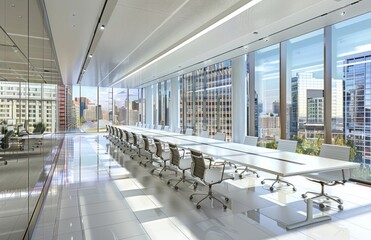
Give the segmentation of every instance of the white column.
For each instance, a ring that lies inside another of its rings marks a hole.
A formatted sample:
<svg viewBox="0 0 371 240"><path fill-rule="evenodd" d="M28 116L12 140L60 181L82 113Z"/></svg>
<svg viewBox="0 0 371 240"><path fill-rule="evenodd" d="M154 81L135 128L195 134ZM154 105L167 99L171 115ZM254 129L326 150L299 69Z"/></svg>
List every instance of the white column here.
<svg viewBox="0 0 371 240"><path fill-rule="evenodd" d="M179 127L180 123L179 122L180 101L179 96L179 77L174 77L176 78L171 79L170 98L170 105L169 110L170 108L170 127L174 130Z"/></svg>
<svg viewBox="0 0 371 240"><path fill-rule="evenodd" d="M232 79L232 142L243 143L245 135L247 134L247 121L246 117L247 113L247 105L246 107L247 99L247 95L246 76L247 72L246 57L245 55L232 59L232 71L231 75Z"/></svg>
<svg viewBox="0 0 371 240"><path fill-rule="evenodd" d="M146 103L145 112L146 116L145 123L148 124L153 124L153 120L152 118L153 114L152 101L152 86L147 86L146 88L145 95Z"/></svg>

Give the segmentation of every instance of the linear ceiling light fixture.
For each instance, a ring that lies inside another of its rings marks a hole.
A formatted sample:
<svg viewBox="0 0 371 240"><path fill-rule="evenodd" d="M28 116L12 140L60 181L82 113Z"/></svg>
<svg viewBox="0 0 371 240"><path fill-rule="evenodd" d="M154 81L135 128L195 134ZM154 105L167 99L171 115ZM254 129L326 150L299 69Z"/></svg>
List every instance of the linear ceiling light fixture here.
<svg viewBox="0 0 371 240"><path fill-rule="evenodd" d="M186 40L168 51L141 67L121 79L112 85L115 85L124 80L134 75L139 72L158 61L173 53L181 48L185 46L202 36L221 25L235 17L254 6L264 0L252 0L236 10L219 20L203 30Z"/></svg>

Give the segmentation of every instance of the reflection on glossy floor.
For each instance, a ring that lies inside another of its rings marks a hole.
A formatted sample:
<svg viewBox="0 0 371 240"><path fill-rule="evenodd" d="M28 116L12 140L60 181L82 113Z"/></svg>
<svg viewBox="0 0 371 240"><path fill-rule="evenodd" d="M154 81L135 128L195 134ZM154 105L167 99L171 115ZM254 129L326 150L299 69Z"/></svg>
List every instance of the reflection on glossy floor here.
<svg viewBox="0 0 371 240"><path fill-rule="evenodd" d="M186 184L181 185L178 192L166 184L167 180L175 175L166 171L163 178L149 174L150 168L144 168L126 155L110 150L111 154L106 153L106 139L101 135L71 135L66 137L64 151L61 156L61 161L57 168L51 189L41 217L34 233L33 239L153 239L290 239L368 239L371 235L371 188L350 183L345 186L337 186L331 192L343 198L345 211L339 212L335 204L324 212L314 209L315 215L331 214L333 220L292 231L285 230L284 225L303 219L306 206L300 195L308 189L317 190L318 186L300 177L293 177L288 179L296 184L297 192L285 188L273 193L268 190L268 186L262 186L259 179L249 176L221 184L214 189L230 198L226 212L217 202L204 201L199 211L188 197L194 191ZM262 173L260 179L266 176Z"/></svg>

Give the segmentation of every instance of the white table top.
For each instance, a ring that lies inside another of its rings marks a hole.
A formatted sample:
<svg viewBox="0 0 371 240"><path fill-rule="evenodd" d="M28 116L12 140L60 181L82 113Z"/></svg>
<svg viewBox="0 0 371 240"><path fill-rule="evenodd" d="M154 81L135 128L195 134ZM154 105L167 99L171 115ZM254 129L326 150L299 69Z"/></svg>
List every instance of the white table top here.
<svg viewBox="0 0 371 240"><path fill-rule="evenodd" d="M280 151L278 150L252 146L236 143L230 143L208 138L204 138L197 136L186 136L181 134L158 130L150 129L146 129L135 127L129 127L135 132L144 132L158 134L156 137L165 142L177 144L177 145L203 152L204 154L228 161L247 166L270 173L280 176L291 176L312 173L354 168L359 167L358 163L349 162L308 155Z"/></svg>

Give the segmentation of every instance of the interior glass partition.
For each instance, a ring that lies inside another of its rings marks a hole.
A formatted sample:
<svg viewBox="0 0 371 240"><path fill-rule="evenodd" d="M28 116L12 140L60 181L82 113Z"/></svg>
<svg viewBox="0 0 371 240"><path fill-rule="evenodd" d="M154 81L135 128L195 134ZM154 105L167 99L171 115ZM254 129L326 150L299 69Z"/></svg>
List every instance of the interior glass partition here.
<svg viewBox="0 0 371 240"><path fill-rule="evenodd" d="M126 125L127 123L126 119L127 117L127 105L125 104L128 93L127 89L125 88L113 88L113 124L118 125Z"/></svg>
<svg viewBox="0 0 371 240"><path fill-rule="evenodd" d="M332 26L333 77L332 81L333 91L333 96L339 94L338 88L344 89L341 93L342 98L335 99L340 109L344 111L343 118L338 117L338 114L332 114L333 124L332 123L333 138L334 144L347 144L352 146L354 161L361 163L362 168L352 171L352 177L362 181L371 182L371 78L371 12L352 19L338 23Z"/></svg>
<svg viewBox="0 0 371 240"><path fill-rule="evenodd" d="M45 24L42 8L37 0L17 1L4 0L0 4L0 129L0 210L1 222L0 239L29 239L37 219L38 211L42 204L49 185L48 179L50 179L56 163L56 159L63 137L56 134L58 122L57 105L57 87L61 82L61 77L56 64L54 52ZM52 210L48 213L52 217L56 215L56 211ZM59 198L57 192L53 197Z"/></svg>
<svg viewBox="0 0 371 240"><path fill-rule="evenodd" d="M278 44L256 51L255 58L255 104L254 108L257 115L256 131L260 140L260 144L264 146L271 143L280 138L280 114L279 110L280 102L280 94L279 85L280 71L279 73L280 65L280 49Z"/></svg>
<svg viewBox="0 0 371 240"><path fill-rule="evenodd" d="M80 93L78 97L79 106L80 110L80 128L85 132L97 132L98 128L98 119L101 115L101 109L98 105L98 87L81 86Z"/></svg>
<svg viewBox="0 0 371 240"><path fill-rule="evenodd" d="M112 124L113 120L113 89L111 88L99 87L99 103L97 107L97 121L99 122L99 126L98 131L106 131L105 125Z"/></svg>

